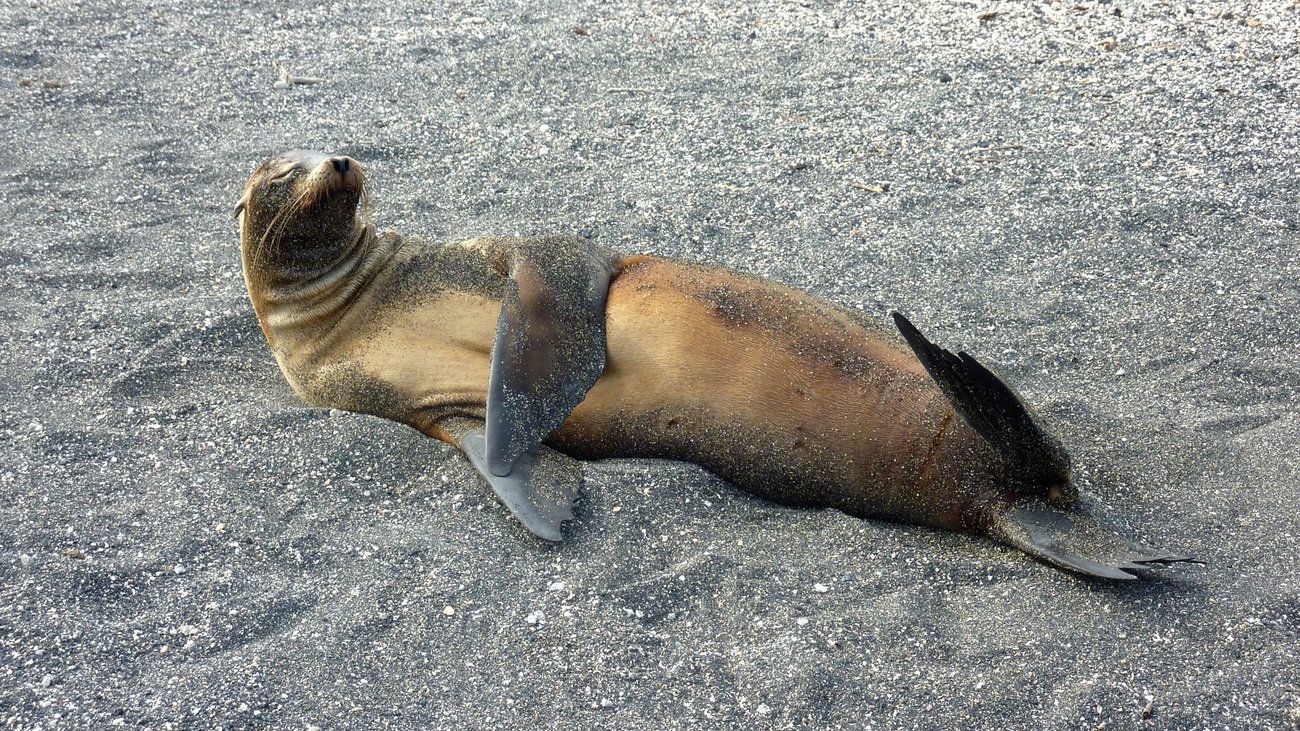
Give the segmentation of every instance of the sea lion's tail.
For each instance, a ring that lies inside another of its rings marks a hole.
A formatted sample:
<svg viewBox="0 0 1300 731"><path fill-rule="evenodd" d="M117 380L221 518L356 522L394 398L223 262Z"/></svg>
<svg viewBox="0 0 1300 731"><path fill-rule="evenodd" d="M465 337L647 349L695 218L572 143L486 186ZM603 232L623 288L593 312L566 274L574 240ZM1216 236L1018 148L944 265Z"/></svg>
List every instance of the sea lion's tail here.
<svg viewBox="0 0 1300 731"><path fill-rule="evenodd" d="M1027 496L1011 504L991 506L983 518L990 536L1056 566L1086 574L1111 579L1135 579L1123 569L1138 568L1145 564L1190 561L1194 559L1129 543L1101 525L1079 505L1078 493L1070 479L1070 459L1061 443L1046 428L1011 387L964 351L955 355L931 343L901 313L891 313L904 339L960 416L1002 458L1011 487Z"/></svg>

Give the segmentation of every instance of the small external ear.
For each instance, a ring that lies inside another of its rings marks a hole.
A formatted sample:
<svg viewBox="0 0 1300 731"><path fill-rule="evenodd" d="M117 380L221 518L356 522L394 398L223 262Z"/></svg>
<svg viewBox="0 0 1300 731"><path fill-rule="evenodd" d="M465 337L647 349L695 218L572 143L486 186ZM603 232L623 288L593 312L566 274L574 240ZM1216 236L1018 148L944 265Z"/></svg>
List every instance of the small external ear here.
<svg viewBox="0 0 1300 731"><path fill-rule="evenodd" d="M246 212L247 207L255 181L260 182L264 179L268 170L280 161L282 156L275 156L266 160L258 166L246 184L242 195L232 213L232 219L238 220L240 215Z"/></svg>

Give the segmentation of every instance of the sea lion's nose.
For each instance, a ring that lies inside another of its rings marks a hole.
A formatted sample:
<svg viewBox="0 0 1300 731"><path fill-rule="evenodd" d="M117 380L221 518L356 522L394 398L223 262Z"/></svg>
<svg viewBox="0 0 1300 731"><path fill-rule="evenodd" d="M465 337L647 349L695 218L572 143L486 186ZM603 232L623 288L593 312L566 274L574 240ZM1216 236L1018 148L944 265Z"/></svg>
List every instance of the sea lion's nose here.
<svg viewBox="0 0 1300 731"><path fill-rule="evenodd" d="M350 168L350 158L344 157L331 158L331 162L335 171L342 175L346 175Z"/></svg>

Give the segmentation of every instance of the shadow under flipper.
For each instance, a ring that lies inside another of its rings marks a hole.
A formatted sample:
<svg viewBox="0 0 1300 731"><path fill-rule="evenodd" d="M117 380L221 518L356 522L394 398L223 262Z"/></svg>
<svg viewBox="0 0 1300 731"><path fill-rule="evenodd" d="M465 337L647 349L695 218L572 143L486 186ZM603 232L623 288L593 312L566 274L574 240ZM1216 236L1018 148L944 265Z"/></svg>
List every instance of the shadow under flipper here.
<svg viewBox="0 0 1300 731"><path fill-rule="evenodd" d="M1080 506L1065 510L1054 507L1039 498L1025 498L993 515L988 532L994 539L1017 548L1052 565L1092 576L1117 580L1132 580L1138 578L1125 569L1140 569L1150 565L1178 562L1201 562L1191 557L1150 548L1129 542L1099 523Z"/></svg>

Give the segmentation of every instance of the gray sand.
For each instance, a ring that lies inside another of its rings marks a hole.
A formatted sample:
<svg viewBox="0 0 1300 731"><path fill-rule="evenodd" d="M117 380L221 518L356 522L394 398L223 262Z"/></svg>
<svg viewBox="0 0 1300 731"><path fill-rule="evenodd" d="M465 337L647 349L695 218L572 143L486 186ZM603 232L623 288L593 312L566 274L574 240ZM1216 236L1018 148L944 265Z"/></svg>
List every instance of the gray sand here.
<svg viewBox="0 0 1300 731"><path fill-rule="evenodd" d="M1300 10L1291 2L846 3L475 3L257 4L210 12L172 1L149 4L24 0L0 6L0 521L0 727L190 729L1291 728L1300 722L1300 582L1297 578L1300 328L1297 247ZM428 238L576 232L618 249L716 261L805 288L878 317L899 307L938 343L986 358L1037 404L1081 465L1079 480L1151 544L1204 558L1122 586L1078 578L977 537L788 508L755 499L689 464L641 460L592 462L567 542L545 546L519 529L458 452L390 422L303 407L281 379L244 295L231 210L249 173L269 153L296 146L354 155L372 170L376 224ZM276 89L276 63L325 83Z"/></svg>

